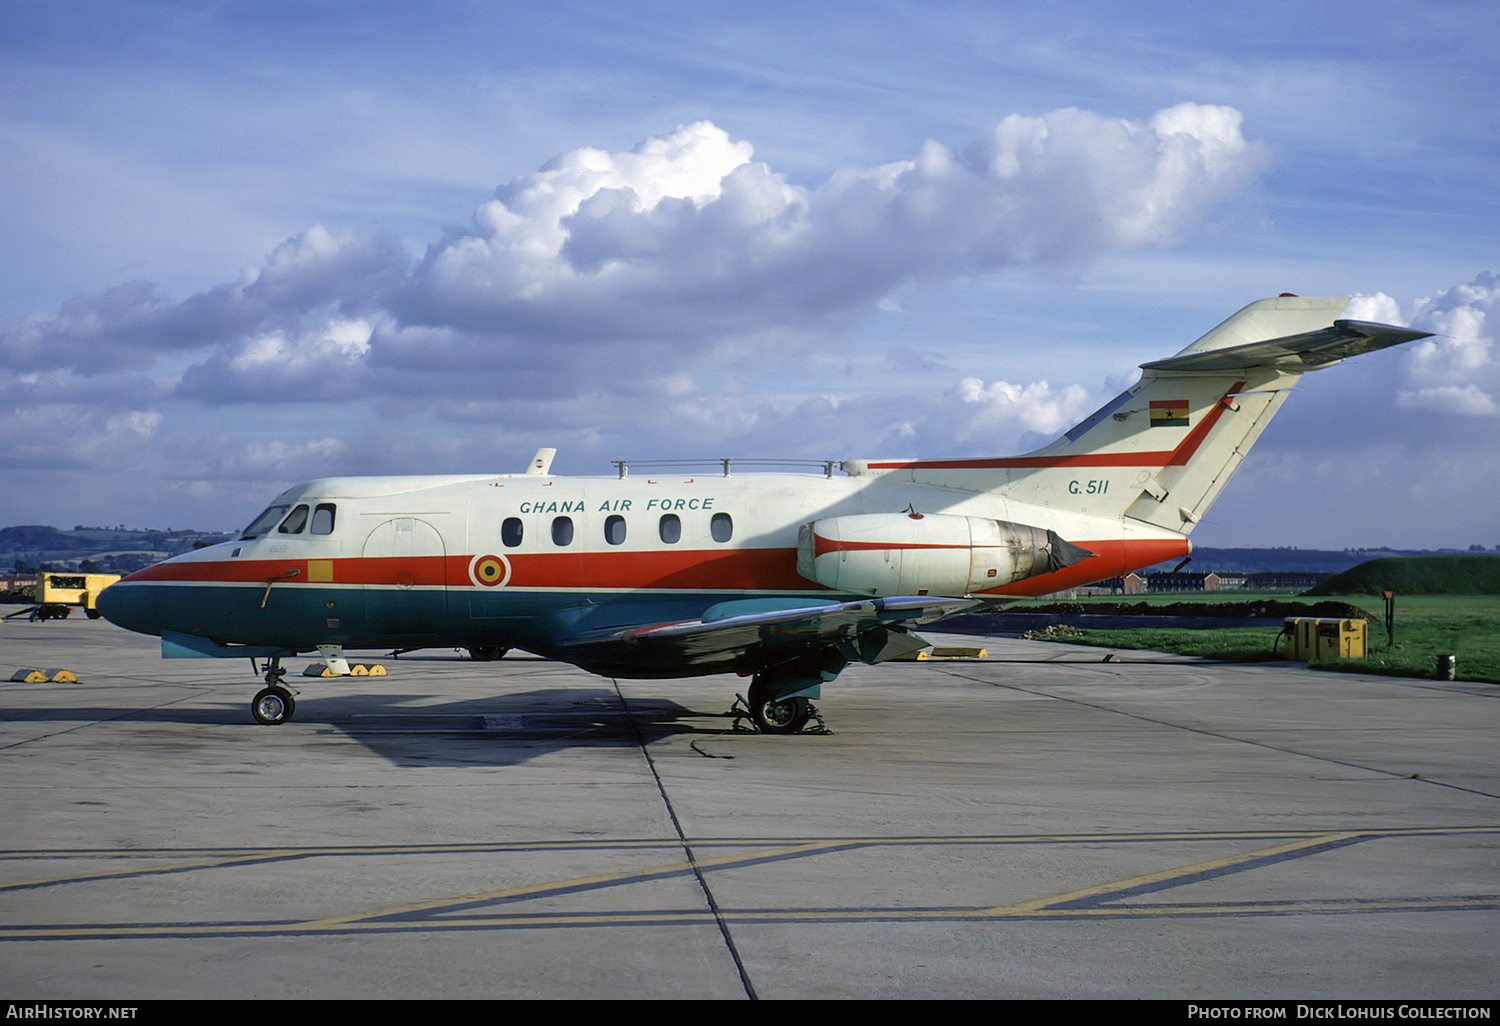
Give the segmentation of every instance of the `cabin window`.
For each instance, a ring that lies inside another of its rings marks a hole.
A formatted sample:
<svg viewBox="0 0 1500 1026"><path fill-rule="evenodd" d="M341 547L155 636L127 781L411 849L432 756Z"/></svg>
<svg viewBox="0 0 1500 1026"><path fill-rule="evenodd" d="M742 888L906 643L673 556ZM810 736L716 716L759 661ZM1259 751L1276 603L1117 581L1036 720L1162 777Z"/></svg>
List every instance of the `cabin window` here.
<svg viewBox="0 0 1500 1026"><path fill-rule="evenodd" d="M611 545L621 545L626 539L626 528L625 519L618 515L612 515L606 518L604 526L604 534L606 542Z"/></svg>
<svg viewBox="0 0 1500 1026"><path fill-rule="evenodd" d="M681 521L677 515L668 513L662 516L659 523L659 534L661 541L667 544L675 544L681 539Z"/></svg>
<svg viewBox="0 0 1500 1026"><path fill-rule="evenodd" d="M727 513L714 513L711 522L711 534L714 541L722 543L727 542L733 537L733 526L732 517Z"/></svg>
<svg viewBox="0 0 1500 1026"><path fill-rule="evenodd" d="M523 537L523 523L521 519L514 517L504 519L501 530L501 539L504 546L509 547L516 547L521 544Z"/></svg>
<svg viewBox="0 0 1500 1026"><path fill-rule="evenodd" d="M552 539L555 545L566 546L572 544L574 533L574 525L572 519L566 516L559 516L552 521Z"/></svg>
<svg viewBox="0 0 1500 1026"><path fill-rule="evenodd" d="M280 505L273 505L260 514L243 532L240 540L251 540L271 530L284 516L289 508L289 503Z"/></svg>
<svg viewBox="0 0 1500 1026"><path fill-rule="evenodd" d="M306 504L298 504L280 525L277 533L288 534L298 534L302 532L307 523L309 510Z"/></svg>
<svg viewBox="0 0 1500 1026"><path fill-rule="evenodd" d="M315 535L328 535L332 533L335 525L336 509L335 504L327 503L317 505L314 511L311 528L311 533Z"/></svg>

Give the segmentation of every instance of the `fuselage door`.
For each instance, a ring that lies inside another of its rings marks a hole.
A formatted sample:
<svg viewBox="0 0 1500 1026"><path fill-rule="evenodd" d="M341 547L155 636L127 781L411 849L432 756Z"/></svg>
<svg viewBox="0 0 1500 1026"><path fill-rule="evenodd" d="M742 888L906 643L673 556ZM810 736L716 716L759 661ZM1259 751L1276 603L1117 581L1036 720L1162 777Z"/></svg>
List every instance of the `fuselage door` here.
<svg viewBox="0 0 1500 1026"><path fill-rule="evenodd" d="M361 562L368 629L377 644L417 643L444 636L449 628L446 562L446 550L441 534L430 522L414 517L395 517L377 524L365 541Z"/></svg>

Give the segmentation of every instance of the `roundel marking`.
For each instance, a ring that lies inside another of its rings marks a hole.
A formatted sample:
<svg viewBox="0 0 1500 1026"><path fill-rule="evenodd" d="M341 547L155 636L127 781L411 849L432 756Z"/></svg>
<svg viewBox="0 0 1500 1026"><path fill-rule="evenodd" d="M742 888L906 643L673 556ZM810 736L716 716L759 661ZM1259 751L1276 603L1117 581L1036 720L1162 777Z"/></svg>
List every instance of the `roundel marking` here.
<svg viewBox="0 0 1500 1026"><path fill-rule="evenodd" d="M475 556L469 567L469 576L476 585L487 587L498 587L507 583L511 574L511 567L506 557L490 554Z"/></svg>

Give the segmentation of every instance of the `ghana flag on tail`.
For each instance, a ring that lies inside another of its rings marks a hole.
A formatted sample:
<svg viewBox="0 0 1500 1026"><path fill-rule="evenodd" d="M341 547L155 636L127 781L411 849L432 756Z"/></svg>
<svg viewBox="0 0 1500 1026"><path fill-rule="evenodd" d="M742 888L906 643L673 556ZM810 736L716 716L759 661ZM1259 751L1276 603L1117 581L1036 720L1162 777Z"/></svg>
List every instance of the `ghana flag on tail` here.
<svg viewBox="0 0 1500 1026"><path fill-rule="evenodd" d="M1189 426L1189 400L1151 400L1149 404L1149 415L1151 427L1170 426Z"/></svg>

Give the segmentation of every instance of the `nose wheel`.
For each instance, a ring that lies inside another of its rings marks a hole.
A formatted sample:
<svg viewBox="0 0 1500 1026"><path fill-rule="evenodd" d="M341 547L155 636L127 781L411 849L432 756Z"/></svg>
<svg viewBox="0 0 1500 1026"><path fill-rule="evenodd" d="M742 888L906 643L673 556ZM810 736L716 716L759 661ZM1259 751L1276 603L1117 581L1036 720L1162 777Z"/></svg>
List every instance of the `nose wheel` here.
<svg viewBox="0 0 1500 1026"><path fill-rule="evenodd" d="M251 710L254 717L259 723L267 725L278 725L292 718L295 708L295 699L289 691L280 687L268 687L259 692L252 701Z"/></svg>
<svg viewBox="0 0 1500 1026"><path fill-rule="evenodd" d="M256 694L251 703L251 712L256 721L265 725L278 725L291 719L295 710L295 700L292 693L281 683L286 671L280 664L279 658L271 658L266 665L264 679L267 686Z"/></svg>

